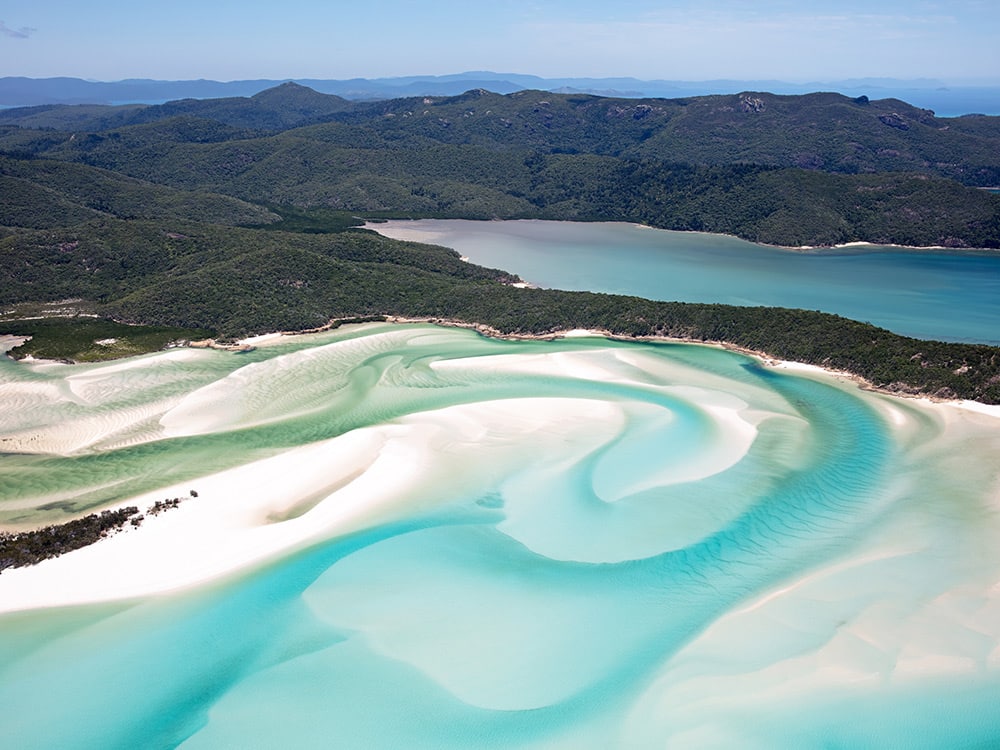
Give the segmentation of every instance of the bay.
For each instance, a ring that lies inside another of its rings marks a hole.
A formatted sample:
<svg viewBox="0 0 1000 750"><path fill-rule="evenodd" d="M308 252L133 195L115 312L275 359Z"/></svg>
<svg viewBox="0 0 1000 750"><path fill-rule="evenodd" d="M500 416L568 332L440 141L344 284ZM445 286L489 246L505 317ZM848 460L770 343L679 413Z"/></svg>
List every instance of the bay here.
<svg viewBox="0 0 1000 750"><path fill-rule="evenodd" d="M787 250L764 246L725 236L654 229L631 224L512 221L418 220L372 224L368 227L390 237L428 242L454 248L472 262L513 272L541 287L635 295L651 299L819 310L870 323L907 336L935 340L1000 344L1000 250L918 250L872 246L817 250Z"/></svg>

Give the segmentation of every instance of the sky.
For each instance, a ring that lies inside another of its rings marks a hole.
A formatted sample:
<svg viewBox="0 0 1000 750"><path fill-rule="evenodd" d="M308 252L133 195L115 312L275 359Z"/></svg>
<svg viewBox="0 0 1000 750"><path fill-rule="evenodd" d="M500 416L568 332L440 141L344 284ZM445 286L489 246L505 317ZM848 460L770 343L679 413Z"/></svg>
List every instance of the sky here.
<svg viewBox="0 0 1000 750"><path fill-rule="evenodd" d="M337 79L446 74L482 70L554 77L633 77L649 80L767 79L794 82L831 81L865 77L930 78L951 84L1000 81L1000 3L995 0L749 0L629 0L620 4L602 0L467 0L463 4L452 0L175 0L153 4L126 0L4 0L0 5L0 76L68 76L108 81L130 78L230 80L304 78Z"/></svg>

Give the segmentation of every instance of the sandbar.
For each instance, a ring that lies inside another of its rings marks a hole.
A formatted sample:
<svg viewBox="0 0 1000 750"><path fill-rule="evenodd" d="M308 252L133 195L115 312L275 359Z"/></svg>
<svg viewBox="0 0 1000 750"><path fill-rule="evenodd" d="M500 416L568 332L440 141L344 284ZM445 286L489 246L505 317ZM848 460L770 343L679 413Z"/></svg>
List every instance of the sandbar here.
<svg viewBox="0 0 1000 750"><path fill-rule="evenodd" d="M263 565L297 549L409 514L440 500L440 487L449 487L454 496L476 491L477 486L536 451L532 436L558 440L589 428L610 436L622 429L622 411L600 401L566 398L524 398L447 407L356 430L233 469L122 500L118 506L137 505L142 509L163 498L187 495L195 487L199 496L99 543L26 568L9 569L0 574L0 612L132 598L182 589ZM907 410L919 410L944 427L942 437L958 447L985 436L1000 441L1000 407L928 401L868 393L861 396L880 406L893 429L910 430ZM495 356L433 362L433 368L476 371L497 368L602 380L622 378L623 374L585 352L530 356ZM739 458L753 439L755 418L746 414L739 403L709 384L698 393L687 391L683 396L701 402L726 436L725 448L697 470L708 473ZM857 387L817 367L778 363L798 376L831 379L847 389ZM93 431L90 440L107 438L108 424L76 425ZM994 468L993 503L1000 509L1000 485ZM474 459L485 443L490 445L489 462ZM108 366L120 368L141 367L140 360ZM629 367L642 363L630 354L622 354ZM200 356L194 352L172 352L170 357ZM72 440L77 446L89 444L82 434ZM440 451L450 452L452 460L441 462Z"/></svg>
<svg viewBox="0 0 1000 750"><path fill-rule="evenodd" d="M507 449L508 463L525 459L525 441L533 435L570 435L588 424L606 422L612 433L620 428L615 410L600 402L579 399L527 398L470 404L414 414L389 423L357 429L335 438L299 447L276 456L127 499L114 507L136 505L143 510L160 499L187 495L195 487L198 495L184 500L178 508L145 519L139 528L126 530L100 542L29 567L9 569L0 574L0 612L118 600L183 589L255 567L300 548L420 511L422 506L440 502L439 491L415 492L424 484L439 489L446 480L451 493L475 492L472 484L485 482L483 463L466 460L485 443L491 443L490 462L501 472L500 449ZM441 451L459 452L457 461L440 462Z"/></svg>

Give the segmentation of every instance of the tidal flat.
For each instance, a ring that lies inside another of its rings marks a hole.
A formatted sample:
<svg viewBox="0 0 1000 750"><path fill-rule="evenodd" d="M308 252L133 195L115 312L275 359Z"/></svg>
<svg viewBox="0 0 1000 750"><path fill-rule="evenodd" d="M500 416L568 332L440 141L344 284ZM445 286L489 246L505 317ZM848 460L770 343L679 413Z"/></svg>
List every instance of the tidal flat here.
<svg viewBox="0 0 1000 750"><path fill-rule="evenodd" d="M186 496L181 505L83 550L0 574L0 713L9 742L23 748L286 746L399 747L939 747L1000 741L1000 440L997 410L885 396L822 372L767 367L755 358L706 346L579 337L547 341L500 341L466 330L425 325L364 324L315 335L270 338L246 354L186 349L96 365L0 362L0 521L7 529L48 523L119 503L148 507L163 497Z"/></svg>

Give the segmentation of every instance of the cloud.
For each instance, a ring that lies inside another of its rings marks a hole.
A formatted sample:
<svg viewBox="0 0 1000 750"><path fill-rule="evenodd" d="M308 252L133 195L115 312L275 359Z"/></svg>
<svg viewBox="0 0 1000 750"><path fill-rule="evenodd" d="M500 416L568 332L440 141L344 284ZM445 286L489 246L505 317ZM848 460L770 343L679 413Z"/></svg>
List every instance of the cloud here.
<svg viewBox="0 0 1000 750"><path fill-rule="evenodd" d="M0 21L0 34L9 37L19 39L26 39L37 30L29 27L23 27L14 29L9 27L2 21Z"/></svg>

